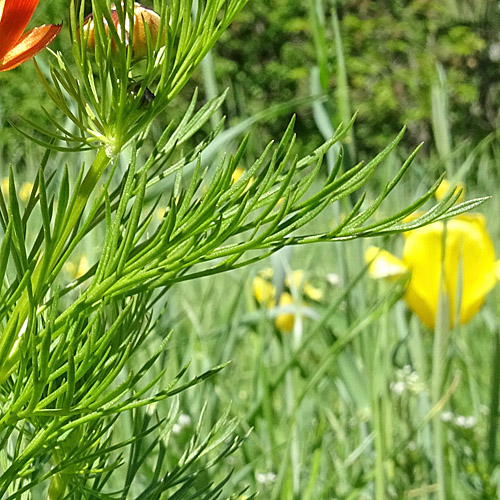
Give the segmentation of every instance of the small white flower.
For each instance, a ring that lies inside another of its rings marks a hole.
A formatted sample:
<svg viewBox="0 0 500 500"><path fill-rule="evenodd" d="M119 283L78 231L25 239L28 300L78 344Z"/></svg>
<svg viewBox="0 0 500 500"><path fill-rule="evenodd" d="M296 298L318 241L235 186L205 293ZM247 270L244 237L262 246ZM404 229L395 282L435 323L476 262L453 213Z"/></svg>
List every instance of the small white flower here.
<svg viewBox="0 0 500 500"><path fill-rule="evenodd" d="M475 426L477 422L477 420L474 416L470 416L466 418L466 426L467 428L471 428Z"/></svg>
<svg viewBox="0 0 500 500"><path fill-rule="evenodd" d="M392 382L390 385L390 387L391 391L397 395L401 395L405 390L406 389L406 385L405 382L401 381L397 381L399 382Z"/></svg>
<svg viewBox="0 0 500 500"><path fill-rule="evenodd" d="M178 419L178 424L183 427L189 426L190 425L192 421L190 416L188 414L182 413L181 414Z"/></svg>
<svg viewBox="0 0 500 500"><path fill-rule="evenodd" d="M342 280L340 276L338 274L334 273L330 273L328 274L327 274L326 278L330 285L335 286L339 286L342 284Z"/></svg>
<svg viewBox="0 0 500 500"><path fill-rule="evenodd" d="M475 417L471 416L465 417L467 416L463 416L459 415L461 416L457 416L455 420L455 424L459 427L466 429L470 429L475 426L476 422L477 422Z"/></svg>
<svg viewBox="0 0 500 500"><path fill-rule="evenodd" d="M259 484L266 484L274 482L276 478L276 474L272 472L262 473L256 472L255 476L256 480Z"/></svg>
<svg viewBox="0 0 500 500"><path fill-rule="evenodd" d="M397 381L392 383L390 387L395 394L399 395L405 390L407 390L414 394L419 394L425 391L425 385L422 383L418 374L410 365L406 365L397 371L396 374Z"/></svg>
<svg viewBox="0 0 500 500"><path fill-rule="evenodd" d="M425 390L425 385L421 382L419 377L417 373L416 372L412 372L408 377L407 382L408 388L411 392L415 394L419 394Z"/></svg>
<svg viewBox="0 0 500 500"><path fill-rule="evenodd" d="M173 434L179 434L183 429L184 428L190 425L192 421L190 416L184 413L181 413L178 418L177 422L172 426L172 430Z"/></svg>
<svg viewBox="0 0 500 500"><path fill-rule="evenodd" d="M440 417L443 422L450 422L453 420L454 416L454 414L450 411L446 411L442 413Z"/></svg>
<svg viewBox="0 0 500 500"><path fill-rule="evenodd" d="M413 372L413 370L411 366L409 365L405 365L401 370L402 374L407 377L411 375Z"/></svg>

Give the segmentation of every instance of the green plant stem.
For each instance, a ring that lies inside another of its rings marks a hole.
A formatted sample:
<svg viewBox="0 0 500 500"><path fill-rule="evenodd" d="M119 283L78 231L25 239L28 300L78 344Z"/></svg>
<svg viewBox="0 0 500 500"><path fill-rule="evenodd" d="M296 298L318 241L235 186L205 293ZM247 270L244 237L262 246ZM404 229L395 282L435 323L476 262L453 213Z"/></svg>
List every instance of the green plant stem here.
<svg viewBox="0 0 500 500"><path fill-rule="evenodd" d="M106 148L103 146L98 151L91 166L79 188L73 208L67 219L66 225L54 249L51 261L51 266L54 265L64 248L70 235L76 226L87 204L88 200L98 181L104 172L110 161L110 159L106 152Z"/></svg>
<svg viewBox="0 0 500 500"><path fill-rule="evenodd" d="M44 270L44 255L42 254L36 265L31 278L31 288L35 291L40 280L47 276L56 264L58 259L81 216L92 192L109 163L110 159L106 153L105 147L101 147L98 151L90 168L78 189L71 211L66 218L65 226L58 239L51 250L51 256L48 267ZM27 289L25 290L16 305L4 330L4 335L0 340L0 353L4 354L0 360L0 386L8 378L20 357L19 342L20 333L27 319L30 309L30 300ZM9 332L8 337L5 332Z"/></svg>
<svg viewBox="0 0 500 500"><path fill-rule="evenodd" d="M444 460L443 439L443 425L439 414L433 417L434 451L434 462L437 484L437 498L440 500L446 500L446 481Z"/></svg>
<svg viewBox="0 0 500 500"><path fill-rule="evenodd" d="M212 53L209 51L201 62L201 66L205 89L208 100L219 96L215 74L213 58ZM216 129L218 125L221 121L223 117L220 108L214 112L210 118L210 122L212 127Z"/></svg>
<svg viewBox="0 0 500 500"><path fill-rule="evenodd" d="M387 357L390 352L388 341L388 326L387 324L388 312L382 316L379 332L378 330L376 337L376 343L374 351L374 356L369 362L370 370L372 407L374 424L375 443L375 500L384 500L386 488L386 468L388 459L387 452L390 448L387 441L387 434L391 430L387 428L390 412L387 390L388 382L388 362ZM369 345L366 338L363 347L371 350L373 345Z"/></svg>
<svg viewBox="0 0 500 500"><path fill-rule="evenodd" d="M384 500L385 488L384 457L383 429L381 401L378 394L374 394L373 399L373 413L374 423L375 445L375 500Z"/></svg>
<svg viewBox="0 0 500 500"><path fill-rule="evenodd" d="M496 463L496 441L498 429L499 407L500 385L500 365L499 361L500 357L500 331L495 328L494 337L495 349L494 347L492 354L491 383L490 408L489 415L488 434L487 462L493 470Z"/></svg>
<svg viewBox="0 0 500 500"><path fill-rule="evenodd" d="M347 124L352 116L349 95L349 88L347 78L347 70L345 61L345 57L339 21L336 9L332 9L331 15L335 41L337 70L336 74L337 78L337 104L341 121ZM346 145L351 159L353 163L355 162L356 150L353 132L351 129L347 135Z"/></svg>
<svg viewBox="0 0 500 500"><path fill-rule="evenodd" d="M441 291L440 302L436 321L435 336L433 348L433 363L431 383L432 405L437 405L441 397L441 390L443 382L443 376L446 363L448 338L449 336L449 322L448 324L449 312L447 298ZM446 480L444 456L444 448L443 425L439 412L432 418L433 436L434 464L437 484L437 496L438 500L446 500Z"/></svg>

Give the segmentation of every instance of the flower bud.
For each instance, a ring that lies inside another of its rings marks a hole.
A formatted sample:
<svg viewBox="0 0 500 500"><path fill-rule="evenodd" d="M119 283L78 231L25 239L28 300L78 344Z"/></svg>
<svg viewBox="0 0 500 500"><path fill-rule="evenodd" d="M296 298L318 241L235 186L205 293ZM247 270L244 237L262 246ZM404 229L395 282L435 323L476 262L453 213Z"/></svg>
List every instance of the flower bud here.
<svg viewBox="0 0 500 500"><path fill-rule="evenodd" d="M146 57L147 53L147 30L149 30L152 45L155 46L160 35L160 30L161 18L156 12L138 3L134 3L133 24L132 58L137 60ZM87 37L87 47L93 51L95 48L95 30L93 14L89 14L84 21L83 32L85 37ZM111 7L111 18L120 37L122 32L117 11L114 3ZM129 37L130 23L127 18L125 29L125 43L129 44ZM107 20L103 18L103 24L108 35ZM116 49L116 45L112 42L112 48Z"/></svg>

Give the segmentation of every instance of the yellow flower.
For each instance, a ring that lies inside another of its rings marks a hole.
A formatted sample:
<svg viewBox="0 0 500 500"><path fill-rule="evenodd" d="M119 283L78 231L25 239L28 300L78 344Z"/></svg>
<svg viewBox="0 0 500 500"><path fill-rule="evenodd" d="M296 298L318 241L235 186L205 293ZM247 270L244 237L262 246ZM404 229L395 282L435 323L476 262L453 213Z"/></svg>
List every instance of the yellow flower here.
<svg viewBox="0 0 500 500"><path fill-rule="evenodd" d="M25 203L29 201L33 187L33 183L29 182L24 182L21 186L20 190L19 191L19 198Z"/></svg>
<svg viewBox="0 0 500 500"><path fill-rule="evenodd" d="M428 328L434 329L440 293L448 299L450 314L450 323L452 327L456 316L455 306L460 304L459 319L461 324L468 322L480 309L488 292L492 289L500 275L500 261L495 261L495 249L486 228L486 219L480 214L470 214L455 217L445 222L438 222L405 233L405 242L402 259L399 259L388 252L374 247L368 248L365 254L366 261L370 263L369 270L371 275L376 278L396 279L407 272L412 272L404 298L410 308ZM459 298L456 293L462 293ZM443 279L440 287L441 275Z"/></svg>
<svg viewBox="0 0 500 500"><path fill-rule="evenodd" d="M232 184L236 183L242 176L245 172L245 170L243 167L237 166L239 167L236 167L231 176L231 178Z"/></svg>
<svg viewBox="0 0 500 500"><path fill-rule="evenodd" d="M80 259L77 270L76 271L76 278L79 278L87 273L90 268L87 256L83 254Z"/></svg>
<svg viewBox="0 0 500 500"><path fill-rule="evenodd" d="M9 179L7 178L2 178L0 182L0 187L4 196L8 196L9 188Z"/></svg>
<svg viewBox="0 0 500 500"><path fill-rule="evenodd" d="M275 302L275 287L267 280L263 277L258 275L254 278L253 283L253 292L254 296L258 303L266 306L267 307L273 307Z"/></svg>
<svg viewBox="0 0 500 500"><path fill-rule="evenodd" d="M275 326L282 332L289 332L293 331L294 323L294 314L291 312L284 312L277 315L275 319ZM280 297L279 307L293 306L294 302L293 298L291 294L287 292L283 292Z"/></svg>
<svg viewBox="0 0 500 500"><path fill-rule="evenodd" d="M33 187L33 183L29 182L24 182L21 186L18 193L21 200L25 203L29 201ZM0 188L4 196L8 196L9 192L9 178L2 178L0 181Z"/></svg>
<svg viewBox="0 0 500 500"><path fill-rule="evenodd" d="M65 265L65 269L70 276L74 279L78 279L87 273L90 268L87 256L84 254L82 254L79 261L77 266L74 262L69 261Z"/></svg>
<svg viewBox="0 0 500 500"><path fill-rule="evenodd" d="M304 270L294 270L291 276L287 275L285 279L285 283L288 288L292 288L293 287L298 290L302 290L304 294L311 299L315 301L320 301L323 297L323 292L306 281L304 281Z"/></svg>
<svg viewBox="0 0 500 500"><path fill-rule="evenodd" d="M156 213L155 214L158 221L162 221L165 215L166 211L166 207L160 207L156 209Z"/></svg>
<svg viewBox="0 0 500 500"><path fill-rule="evenodd" d="M458 183L454 186L449 180L443 179L435 193L435 196L438 201L442 199L451 189L453 187L455 193L461 191L460 195L457 201L458 203L462 203L465 199L465 185L462 183Z"/></svg>
<svg viewBox="0 0 500 500"><path fill-rule="evenodd" d="M253 294L258 303L269 309L275 308L276 303L276 288L272 283L273 271L270 267L259 272L253 281ZM322 300L323 292L314 287L304 280L304 272L301 270L296 270L285 277L285 284L287 288L295 293L303 294L304 296L316 301ZM294 314L291 312L282 312L277 315L275 319L275 326L282 332L292 332L294 324ZM284 291L279 298L278 307L284 307L291 306L296 303L291 293Z"/></svg>
<svg viewBox="0 0 500 500"><path fill-rule="evenodd" d="M231 184L234 184L238 182L245 173L246 171L243 167L239 166L237 167L236 167L231 176ZM246 186L243 192L245 193L249 190L253 183L253 177L252 177L247 181Z"/></svg>

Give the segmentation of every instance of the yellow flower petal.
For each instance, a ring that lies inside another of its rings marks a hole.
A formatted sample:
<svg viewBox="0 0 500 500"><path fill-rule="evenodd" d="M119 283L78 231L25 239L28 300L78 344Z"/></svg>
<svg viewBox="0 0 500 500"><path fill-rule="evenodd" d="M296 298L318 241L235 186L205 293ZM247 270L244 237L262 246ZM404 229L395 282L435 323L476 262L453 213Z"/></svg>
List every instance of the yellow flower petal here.
<svg viewBox="0 0 500 500"><path fill-rule="evenodd" d="M403 223L411 222L415 220L426 213L418 211L409 215L403 219ZM403 236L406 240L409 236L413 230L403 232Z"/></svg>
<svg viewBox="0 0 500 500"><path fill-rule="evenodd" d="M87 273L90 267L89 264L87 256L83 254L80 259L78 267L76 271L76 278L79 278Z"/></svg>
<svg viewBox="0 0 500 500"><path fill-rule="evenodd" d="M246 171L243 167L236 167L231 176L231 184L234 184L239 181ZM243 192L245 193L249 190L253 183L253 177L251 177L251 178L247 180L246 186Z"/></svg>
<svg viewBox="0 0 500 500"><path fill-rule="evenodd" d="M499 280L500 280L500 260L499 260L495 262L495 271L496 279Z"/></svg>
<svg viewBox="0 0 500 500"><path fill-rule="evenodd" d="M19 198L25 203L29 201L33 187L33 183L29 182L24 182L21 186L20 190L19 191Z"/></svg>
<svg viewBox="0 0 500 500"><path fill-rule="evenodd" d="M278 314L275 320L275 325L280 332L288 333L293 330L294 322L294 314L287 312ZM293 305L294 301L292 296L288 292L284 292L280 297L279 306L284 307Z"/></svg>
<svg viewBox="0 0 500 500"><path fill-rule="evenodd" d="M293 291L294 289L300 292L303 292L303 294L313 300L318 301L323 298L323 292L319 289L313 286L304 279L304 270L295 270L291 275L287 275L285 279L285 283L287 287Z"/></svg>
<svg viewBox="0 0 500 500"><path fill-rule="evenodd" d="M84 254L82 254L77 264L73 261L68 261L64 266L65 271L69 274L72 279L77 279L81 277L87 273L90 268L87 256Z"/></svg>
<svg viewBox="0 0 500 500"><path fill-rule="evenodd" d="M436 315L441 269L442 238L443 224L439 222L412 231L406 240L403 255L403 261L411 271L411 279L405 295L405 299L409 306L429 328L433 328Z"/></svg>
<svg viewBox="0 0 500 500"><path fill-rule="evenodd" d="M476 314L483 303L487 294L496 283L496 274L493 244L487 232L484 217L478 214L455 217L446 223L446 242L443 256L444 223L440 222L412 231L406 241L403 257L403 261L412 270L411 279L405 297L409 306L429 328L433 328L435 320L440 289L440 279L444 262L444 277L442 293L448 297L450 308L450 323L453 327L456 305L460 302L460 323L466 323ZM457 293L462 290L461 300L457 301ZM461 275L462 283L458 281Z"/></svg>
<svg viewBox="0 0 500 500"><path fill-rule="evenodd" d="M9 191L9 179L7 178L2 178L0 182L0 187L4 196L7 196Z"/></svg>
<svg viewBox="0 0 500 500"><path fill-rule="evenodd" d="M403 262L388 251L372 246L365 251L365 260L369 265L369 273L373 278L382 279L390 279L399 278L409 270Z"/></svg>
<svg viewBox="0 0 500 500"><path fill-rule="evenodd" d="M468 214L454 217L445 223L439 222L407 232L402 262L388 252L372 247L367 250L365 258L370 263L370 272L374 277L390 278L403 269L411 270L411 277L404 298L410 308L427 327L434 328L438 305L440 297L448 301L450 313L450 323L452 327L456 315L455 308L460 305L459 321L463 324L470 320L480 309L488 293L500 277L500 261L495 261L494 246L486 228L486 219L480 214ZM462 293L459 298L456 293Z"/></svg>
<svg viewBox="0 0 500 500"><path fill-rule="evenodd" d="M302 270L295 270L291 275L291 277L289 273L285 278L285 283L288 288L294 288L298 290L300 290L304 276L304 271Z"/></svg>
<svg viewBox="0 0 500 500"><path fill-rule="evenodd" d="M243 167L237 166L239 167L236 167L231 176L231 178L232 184L236 183L242 176L245 172L245 170Z"/></svg>
<svg viewBox="0 0 500 500"><path fill-rule="evenodd" d="M315 301L320 301L323 297L323 291L313 286L307 282L305 282L303 288L304 295L311 299Z"/></svg>
<svg viewBox="0 0 500 500"><path fill-rule="evenodd" d="M258 303L265 306L270 307L274 301L275 293L275 288L270 282L258 275L254 278L253 283L253 294Z"/></svg>
<svg viewBox="0 0 500 500"><path fill-rule="evenodd" d="M465 199L465 185L460 182L453 185L449 180L444 179L439 186L435 193L435 198L439 201L453 189L454 193L461 191L460 195L456 203L462 203Z"/></svg>
<svg viewBox="0 0 500 500"><path fill-rule="evenodd" d="M457 285L458 265L462 266L463 281L461 303L460 320L462 324L467 322L476 314L483 303L488 292L492 289L496 282L495 263L495 253L492 241L486 230L486 221L482 215L465 215L451 219L448 223L446 243L446 254L445 259L447 283L450 291L450 296L454 298Z"/></svg>

